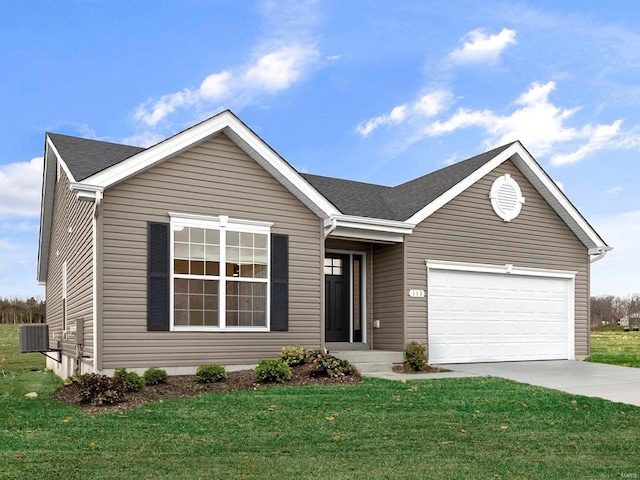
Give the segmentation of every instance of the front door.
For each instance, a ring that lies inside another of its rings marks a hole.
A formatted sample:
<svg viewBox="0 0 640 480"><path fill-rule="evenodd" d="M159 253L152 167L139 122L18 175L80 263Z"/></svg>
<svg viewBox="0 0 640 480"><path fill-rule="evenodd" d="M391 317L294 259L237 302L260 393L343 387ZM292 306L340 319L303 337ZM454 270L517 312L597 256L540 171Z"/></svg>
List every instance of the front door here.
<svg viewBox="0 0 640 480"><path fill-rule="evenodd" d="M326 342L350 342L350 291L351 283L349 267L350 267L350 257L348 254L326 253L324 262L325 282L325 316Z"/></svg>

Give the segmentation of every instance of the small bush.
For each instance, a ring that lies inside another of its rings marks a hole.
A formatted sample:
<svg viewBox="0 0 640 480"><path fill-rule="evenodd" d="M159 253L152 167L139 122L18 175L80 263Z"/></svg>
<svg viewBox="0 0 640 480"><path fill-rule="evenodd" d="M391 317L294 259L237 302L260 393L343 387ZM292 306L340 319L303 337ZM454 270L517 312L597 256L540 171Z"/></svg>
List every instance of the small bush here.
<svg viewBox="0 0 640 480"><path fill-rule="evenodd" d="M309 364L311 364L315 358L319 355L323 355L325 351L319 350L310 349L305 351L305 358L304 363Z"/></svg>
<svg viewBox="0 0 640 480"><path fill-rule="evenodd" d="M87 373L80 376L78 382L80 389L81 401L84 403L89 403L93 405L114 404L122 400L124 393L124 383L122 378L113 378L95 373Z"/></svg>
<svg viewBox="0 0 640 480"><path fill-rule="evenodd" d="M143 376L144 380L147 385L154 385L166 383L167 379L167 373L165 370L158 368L149 368L144 372Z"/></svg>
<svg viewBox="0 0 640 480"><path fill-rule="evenodd" d="M119 369L116 369L113 376L115 378L121 378L124 384L124 388L125 392L139 392L144 388L145 384L145 380L140 375L135 372L128 372L123 368Z"/></svg>
<svg viewBox="0 0 640 480"><path fill-rule="evenodd" d="M254 374L257 380L259 381L284 383L290 380L292 376L291 370L288 364L284 360L261 360L254 370Z"/></svg>
<svg viewBox="0 0 640 480"><path fill-rule="evenodd" d="M420 371L427 361L426 350L426 345L422 343L414 341L406 345L404 349L404 361L410 365L416 371Z"/></svg>
<svg viewBox="0 0 640 480"><path fill-rule="evenodd" d="M290 366L297 366L303 364L305 361L305 351L301 346L297 345L290 345L282 348L279 358L284 361Z"/></svg>
<svg viewBox="0 0 640 480"><path fill-rule="evenodd" d="M348 360L340 359L329 354L319 352L314 354L310 361L311 369L311 373L318 375L325 375L331 377L340 377L353 373L353 368Z"/></svg>
<svg viewBox="0 0 640 480"><path fill-rule="evenodd" d="M196 382L202 384L219 382L227 378L226 370L224 366L219 364L208 364L199 366L196 371L195 378Z"/></svg>

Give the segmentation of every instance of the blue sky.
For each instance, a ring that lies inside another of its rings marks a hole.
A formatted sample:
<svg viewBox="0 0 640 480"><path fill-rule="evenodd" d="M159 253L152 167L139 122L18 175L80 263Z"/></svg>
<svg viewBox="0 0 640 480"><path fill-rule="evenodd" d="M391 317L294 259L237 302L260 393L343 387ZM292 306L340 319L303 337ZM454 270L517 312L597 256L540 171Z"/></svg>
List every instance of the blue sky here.
<svg viewBox="0 0 640 480"><path fill-rule="evenodd" d="M35 281L44 131L144 146L150 145L228 107L300 171L389 185L397 184L519 138L595 228L615 250L592 266L592 294L626 295L640 290L640 8L634 2L556 1L402 1L249 2L196 0L140 2L120 1L47 1L5 0L0 3L0 103L2 107L0 165L0 296L45 294Z"/></svg>

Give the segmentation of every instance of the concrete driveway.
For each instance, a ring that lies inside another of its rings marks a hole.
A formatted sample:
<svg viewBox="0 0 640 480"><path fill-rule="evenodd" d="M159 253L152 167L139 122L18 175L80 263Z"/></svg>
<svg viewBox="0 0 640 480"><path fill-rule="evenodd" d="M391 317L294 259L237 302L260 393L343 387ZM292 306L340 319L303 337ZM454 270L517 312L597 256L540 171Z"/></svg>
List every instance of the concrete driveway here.
<svg viewBox="0 0 640 480"><path fill-rule="evenodd" d="M518 382L555 389L572 394L597 397L617 402L640 406L640 368L633 368L579 361L557 360L555 361L535 361L439 365L445 368L457 372L480 376L494 376L514 380Z"/></svg>

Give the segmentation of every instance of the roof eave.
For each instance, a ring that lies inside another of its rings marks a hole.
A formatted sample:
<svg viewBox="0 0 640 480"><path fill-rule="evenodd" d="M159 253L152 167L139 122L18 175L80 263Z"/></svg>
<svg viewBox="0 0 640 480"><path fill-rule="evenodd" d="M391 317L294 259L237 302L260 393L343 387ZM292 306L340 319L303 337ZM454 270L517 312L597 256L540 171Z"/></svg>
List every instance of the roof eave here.
<svg viewBox="0 0 640 480"><path fill-rule="evenodd" d="M410 217L406 221L417 225L445 205L450 201L507 160L511 159L516 166L563 220L586 247L595 249L610 248L573 205L559 188L518 140L510 146L488 162Z"/></svg>

